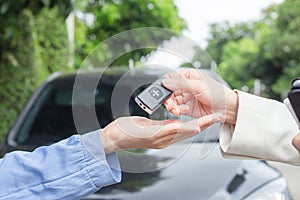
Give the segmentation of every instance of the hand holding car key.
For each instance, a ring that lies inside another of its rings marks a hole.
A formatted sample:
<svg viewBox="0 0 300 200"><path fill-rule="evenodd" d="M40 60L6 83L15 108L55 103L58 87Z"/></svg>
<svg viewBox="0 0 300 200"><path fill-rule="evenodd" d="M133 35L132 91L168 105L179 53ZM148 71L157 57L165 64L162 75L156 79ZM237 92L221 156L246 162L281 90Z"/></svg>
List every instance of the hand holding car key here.
<svg viewBox="0 0 300 200"><path fill-rule="evenodd" d="M162 80L161 78L153 83L143 91L136 97L135 98L136 103L144 110L148 113L151 114L162 105L167 98L172 94L172 91L166 88L161 84Z"/></svg>

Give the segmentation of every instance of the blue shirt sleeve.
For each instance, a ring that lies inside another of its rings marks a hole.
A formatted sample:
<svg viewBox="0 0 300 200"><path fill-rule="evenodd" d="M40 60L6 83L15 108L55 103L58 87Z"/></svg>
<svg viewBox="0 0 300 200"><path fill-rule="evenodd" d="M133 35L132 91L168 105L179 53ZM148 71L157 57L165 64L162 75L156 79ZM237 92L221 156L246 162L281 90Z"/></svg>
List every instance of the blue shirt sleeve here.
<svg viewBox="0 0 300 200"><path fill-rule="evenodd" d="M28 199L32 200L39 199L79 199L98 190L103 186L119 182L121 178L119 162L115 153L107 155L106 156L102 147L99 135L99 131L95 131L82 136L76 135L61 141L50 146L46 146L38 148L32 152L17 151L6 154L4 158L0 160L0 199Z"/></svg>

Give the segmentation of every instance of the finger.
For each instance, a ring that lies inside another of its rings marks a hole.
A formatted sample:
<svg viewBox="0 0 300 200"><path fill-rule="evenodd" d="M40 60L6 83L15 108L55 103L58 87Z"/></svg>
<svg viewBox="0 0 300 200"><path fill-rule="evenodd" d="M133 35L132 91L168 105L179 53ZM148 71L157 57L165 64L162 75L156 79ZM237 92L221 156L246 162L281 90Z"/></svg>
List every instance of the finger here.
<svg viewBox="0 0 300 200"><path fill-rule="evenodd" d="M179 104L185 104L190 101L193 97L190 93L181 93L183 94L174 97L176 103Z"/></svg>
<svg viewBox="0 0 300 200"><path fill-rule="evenodd" d="M169 111L169 112L176 116L179 116L180 114L179 109L173 108L167 111Z"/></svg>
<svg viewBox="0 0 300 200"><path fill-rule="evenodd" d="M199 127L200 127L202 131L203 130L209 126L215 123L220 122L218 123L223 123L225 120L225 118L223 114L219 113L214 113L216 114L207 115L198 119L194 120L193 119L191 123L197 123Z"/></svg>
<svg viewBox="0 0 300 200"><path fill-rule="evenodd" d="M164 124L162 125L165 125L175 123L182 123L182 121L178 119L167 119L169 120L164 120Z"/></svg>
<svg viewBox="0 0 300 200"><path fill-rule="evenodd" d="M174 78L172 79L163 79L162 82L163 85L170 90L171 90L178 93L179 90L180 92L181 93L183 92L181 91L192 93L196 90L198 86L195 83L197 82L189 80L182 78Z"/></svg>
<svg viewBox="0 0 300 200"><path fill-rule="evenodd" d="M173 93L164 103L165 106L167 110L171 110L173 107L175 103L175 97Z"/></svg>
<svg viewBox="0 0 300 200"><path fill-rule="evenodd" d="M168 123L170 124L166 124L162 131L162 136L172 135L180 133L190 133L188 132L196 133L200 131L200 127L195 124L191 125L189 123L189 125L182 123Z"/></svg>
<svg viewBox="0 0 300 200"><path fill-rule="evenodd" d="M181 129L177 130L177 133L175 133L167 138L165 139L170 143L174 143L194 136L199 133L206 128L214 123L218 122L222 122L224 120L224 116L222 114L218 113L216 114L208 115L198 119L189 121L182 124ZM193 127L197 126L198 128L197 130ZM190 130L189 127L192 127Z"/></svg>
<svg viewBox="0 0 300 200"><path fill-rule="evenodd" d="M168 73L163 76L163 78L168 79L177 78L181 78L182 76L183 75L179 72L170 72L172 73Z"/></svg>
<svg viewBox="0 0 300 200"><path fill-rule="evenodd" d="M225 122L225 118L223 114L219 113L214 113L216 114L208 115L199 119L199 125L201 128L203 130L209 126L210 126L215 123L223 123Z"/></svg>
<svg viewBox="0 0 300 200"><path fill-rule="evenodd" d="M165 147L169 145L183 140L194 136L198 134L200 132L199 128L197 131L196 129L191 131L183 130L185 131L181 130L177 131L177 132L164 137L164 138L161 139L161 145Z"/></svg>
<svg viewBox="0 0 300 200"><path fill-rule="evenodd" d="M172 99L168 99L162 104L165 106L167 110L171 110L172 108L173 100Z"/></svg>
<svg viewBox="0 0 300 200"><path fill-rule="evenodd" d="M180 115L181 112L179 111L181 110L178 104L177 104L174 96L172 96L164 102L164 104L167 110L175 115Z"/></svg>
<svg viewBox="0 0 300 200"><path fill-rule="evenodd" d="M152 125L144 128L143 132L140 132L140 136L137 138L148 138L152 140L150 141L155 141L155 143L161 143L163 147L164 146L166 146L169 144L162 144L164 143L161 141L166 141L166 138L170 138L171 135L173 135L172 137L180 132L189 133L195 133L199 131L199 127L197 126L182 126L182 122L178 120L165 120L165 125Z"/></svg>
<svg viewBox="0 0 300 200"><path fill-rule="evenodd" d="M172 134L165 135L165 136L159 139L160 142L163 147L169 146L169 145L185 139L191 137L192 137L199 133L199 129L196 129L196 126L194 130L183 130L181 129L176 132L172 132Z"/></svg>
<svg viewBox="0 0 300 200"><path fill-rule="evenodd" d="M152 120L153 124L152 122L152 125L161 125L162 126L173 123L183 123L178 119L170 119L166 120Z"/></svg>
<svg viewBox="0 0 300 200"><path fill-rule="evenodd" d="M168 79L178 78L193 79L197 79L202 78L203 75L202 74L200 70L193 69L189 68L190 69L182 69L175 72L168 73L163 76L163 77L167 79L170 78Z"/></svg>
<svg viewBox="0 0 300 200"><path fill-rule="evenodd" d="M215 114L207 115L197 119L191 120L187 122L183 123L188 126L188 125L193 126L198 126L201 130L201 131L203 130L214 123L221 122L225 121L224 120L224 118L223 114L217 113Z"/></svg>
<svg viewBox="0 0 300 200"><path fill-rule="evenodd" d="M177 124L177 127L173 126L172 125L171 129L166 129L166 132L160 140L161 146L163 148L171 144L181 141L190 137L192 137L199 133L200 133L200 131L204 129L210 125L216 122L220 122L222 121L224 117L223 115L218 113L219 114L214 114L203 117L199 119L193 120L190 121L185 123L179 124Z"/></svg>
<svg viewBox="0 0 300 200"><path fill-rule="evenodd" d="M177 116L182 115L190 114L189 113L190 111L190 107L188 105L182 104L180 105L174 104L172 108L172 109L169 110L170 112Z"/></svg>
<svg viewBox="0 0 300 200"><path fill-rule="evenodd" d="M300 134L299 134L295 136L292 141L293 146L296 148L299 153L300 153Z"/></svg>
<svg viewBox="0 0 300 200"><path fill-rule="evenodd" d="M184 115L189 114L191 109L190 110L190 106L185 104L180 104L182 105L178 105L179 113L179 115Z"/></svg>
<svg viewBox="0 0 300 200"><path fill-rule="evenodd" d="M176 119L171 119L169 120L160 120L162 121L156 120L151 120L152 122L152 124L143 128L142 130L142 134L140 131L139 134L140 136L145 137L150 137L155 136L161 138L165 137L167 135L173 134L179 132L177 131L190 132L194 132L199 130L200 129L197 125L189 126L185 126L180 120Z"/></svg>
<svg viewBox="0 0 300 200"><path fill-rule="evenodd" d="M175 97L179 95L183 95L181 94L185 92L184 91L177 89L179 90L175 90L173 93Z"/></svg>
<svg viewBox="0 0 300 200"><path fill-rule="evenodd" d="M187 93L182 93L181 95L177 96L174 94L165 101L164 104L167 110L171 112L176 115L180 115L181 114L186 113L186 108L184 105L182 109L181 107L180 104L186 104L194 97L191 94Z"/></svg>
<svg viewBox="0 0 300 200"><path fill-rule="evenodd" d="M193 135L198 133L202 130L201 129L198 125L199 124L193 123L188 123L184 122L186 123L182 123L180 129L177 130L177 133L180 134L191 134Z"/></svg>

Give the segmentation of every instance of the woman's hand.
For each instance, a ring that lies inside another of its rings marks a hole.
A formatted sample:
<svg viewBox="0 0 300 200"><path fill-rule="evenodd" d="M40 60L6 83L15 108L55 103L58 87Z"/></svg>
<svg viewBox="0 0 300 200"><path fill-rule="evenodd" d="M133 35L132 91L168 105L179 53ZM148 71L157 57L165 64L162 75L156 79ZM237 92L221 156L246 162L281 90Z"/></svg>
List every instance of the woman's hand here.
<svg viewBox="0 0 300 200"><path fill-rule="evenodd" d="M230 89L206 75L195 69L186 69L176 72L166 74L162 82L165 87L173 91L174 91L172 95L164 104L169 111L176 115L187 115L192 117L197 118L205 116L216 113L220 113L224 115L224 120L228 123L235 124L236 120L238 105L238 97L235 91Z"/></svg>
<svg viewBox="0 0 300 200"><path fill-rule="evenodd" d="M195 135L207 127L216 122L221 121L223 116L217 114L215 115L209 115L199 119L190 121L184 123L178 120L170 120L160 121L152 120L142 117L126 117L118 118L103 129L100 135L103 146L106 154L113 152L119 149L138 148L150 148L159 149L164 148L174 143Z"/></svg>

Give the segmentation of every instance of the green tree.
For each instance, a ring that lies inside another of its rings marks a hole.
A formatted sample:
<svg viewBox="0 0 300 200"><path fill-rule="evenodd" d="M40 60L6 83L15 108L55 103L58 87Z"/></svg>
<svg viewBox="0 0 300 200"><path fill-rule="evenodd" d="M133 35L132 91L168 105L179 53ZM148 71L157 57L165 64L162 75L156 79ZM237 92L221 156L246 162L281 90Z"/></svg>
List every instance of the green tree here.
<svg viewBox="0 0 300 200"><path fill-rule="evenodd" d="M280 65L282 73L277 78L272 86L273 91L284 96L285 96L290 87L290 81L294 78L300 76L300 21L300 2L295 0L287 0L278 6L276 24L277 31L276 46L273 51L273 57L280 59L281 62Z"/></svg>
<svg viewBox="0 0 300 200"><path fill-rule="evenodd" d="M230 83L233 88L241 88L245 85L249 87L253 86L253 82L254 78L253 79L252 73L244 73L251 70L252 66L250 66L251 62L255 58L258 51L258 47L254 39L245 37L245 38L241 39L237 41L231 41L224 45L223 49L222 58L221 57L222 62L219 65L219 70L222 77L226 77L226 80Z"/></svg>
<svg viewBox="0 0 300 200"><path fill-rule="evenodd" d="M40 67L44 69L48 74L58 71L68 71L74 68L73 66L69 66L68 63L70 54L69 50L69 46L68 35L65 21L62 16L61 18L57 7L53 7L52 9L44 8L41 11L35 18L35 25L37 41L37 46L40 50L39 53L41 57L42 61L42 65Z"/></svg>
<svg viewBox="0 0 300 200"><path fill-rule="evenodd" d="M285 98L290 86L290 82L292 78L300 75L299 59L300 47L300 2L293 0L287 0L278 5L274 5L270 6L263 11L264 17L260 20L256 22L245 22L233 25L229 23L224 23L212 25L211 30L211 37L207 49L217 62L221 72L226 80L233 86L239 89L243 83L252 88L253 78L259 78L265 86L264 92L266 96L277 99Z"/></svg>
<svg viewBox="0 0 300 200"><path fill-rule="evenodd" d="M67 33L64 19L71 9L70 1L43 0L39 1L27 0L18 1L2 0L0 2L0 110L1 114L0 134L0 138L6 133L26 101L37 87L48 75L54 71L58 70L68 69L65 61L68 57L68 46Z"/></svg>
<svg viewBox="0 0 300 200"><path fill-rule="evenodd" d="M186 27L184 20L178 16L178 12L177 8L172 0L146 0L142 1L138 0L130 0L126 1L118 0L100 0L90 1L86 0L84 1L76 1L76 9L81 11L81 19L77 18L76 23L76 28L80 28L80 32L76 30L75 41L75 47L76 67L78 68L86 56L102 41L120 32L136 28L145 27L158 27L171 29L180 32ZM141 57L146 55L154 49L149 49L147 50L143 50L133 51L118 58L112 65L128 65L128 60L133 59L138 62ZM138 43L143 40L147 40L149 36L146 34L138 35L133 36L133 42ZM103 55L99 55L100 59L109 56L110 52L106 51ZM157 35L156 38L161 38L161 42L165 39L165 35Z"/></svg>
<svg viewBox="0 0 300 200"><path fill-rule="evenodd" d="M208 45L206 49L208 52L216 62L218 67L218 70L222 77L234 88L240 89L244 86L252 87L254 78L253 73L255 67L252 61L255 60L257 54L259 50L258 46L259 44L258 36L257 34L258 24L254 22L244 22L235 24L227 22L216 24L212 24L210 27L210 37L208 40Z"/></svg>
<svg viewBox="0 0 300 200"><path fill-rule="evenodd" d="M23 30L19 27L20 25L18 19L22 15L24 10L29 10L33 16L39 15L37 14L44 8L50 9L56 6L58 7L60 15L65 18L69 14L72 9L71 5L70 0L22 0L18 1L6 0L0 0L0 58L2 57L2 53L12 50L18 45L19 37L23 34Z"/></svg>
<svg viewBox="0 0 300 200"><path fill-rule="evenodd" d="M19 33L18 40L14 49L14 53L10 51L3 51L2 58L0 64L0 101L1 122L0 127L0 136L4 135L7 131L28 97L29 97L37 85L42 81L43 73L42 68L40 68L42 61L39 55L39 51L35 44L38 43L36 36L35 30L32 25L33 16L30 11L26 10L21 13L18 18L20 27L23 27L23 31Z"/></svg>
<svg viewBox="0 0 300 200"><path fill-rule="evenodd" d="M254 37L255 33L253 29L254 24L250 22L246 22L238 23L234 24L227 21L220 23L214 23L210 25L210 34L208 40L208 44L206 48L206 49L212 58L218 63L222 62L221 61L222 56L223 52L223 48L228 42L233 41L237 41L245 37L252 38Z"/></svg>

